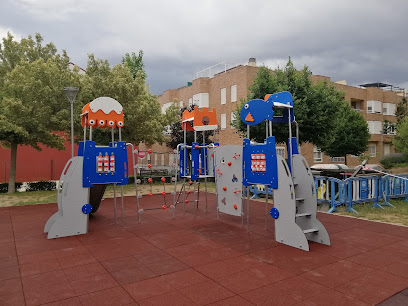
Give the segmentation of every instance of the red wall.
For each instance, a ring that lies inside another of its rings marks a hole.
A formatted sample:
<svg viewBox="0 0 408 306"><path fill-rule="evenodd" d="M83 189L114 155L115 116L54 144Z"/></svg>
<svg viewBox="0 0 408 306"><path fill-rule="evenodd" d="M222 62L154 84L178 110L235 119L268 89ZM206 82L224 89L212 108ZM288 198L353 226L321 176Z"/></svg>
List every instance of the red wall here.
<svg viewBox="0 0 408 306"><path fill-rule="evenodd" d="M38 151L28 146L18 146L17 155L16 180L18 182L24 182L46 180L58 180L63 169L66 163L71 157L71 148L70 141L65 141L65 150L60 151L56 149L52 149L41 145L42 151ZM4 149L0 147L0 183L8 182L10 171L10 149ZM128 153L129 169L132 168L132 163L131 150L128 146ZM74 153L76 156L78 147L76 144L75 147ZM130 170L129 176L133 176L133 171Z"/></svg>

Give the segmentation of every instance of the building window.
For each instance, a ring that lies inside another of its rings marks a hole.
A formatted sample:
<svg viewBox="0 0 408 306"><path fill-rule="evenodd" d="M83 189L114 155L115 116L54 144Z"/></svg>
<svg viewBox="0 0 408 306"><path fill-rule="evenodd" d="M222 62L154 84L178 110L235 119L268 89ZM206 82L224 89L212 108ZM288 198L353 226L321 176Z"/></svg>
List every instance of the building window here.
<svg viewBox="0 0 408 306"><path fill-rule="evenodd" d="M389 155L391 152L391 145L388 143L384 143L383 147L384 149L384 156Z"/></svg>
<svg viewBox="0 0 408 306"><path fill-rule="evenodd" d="M375 157L376 155L376 143L370 143L369 147L369 151L370 157Z"/></svg>
<svg viewBox="0 0 408 306"><path fill-rule="evenodd" d="M383 103L383 113L384 115L388 115L395 116L396 109L396 105L392 103Z"/></svg>
<svg viewBox="0 0 408 306"><path fill-rule="evenodd" d="M233 127L232 124L236 121L236 117L234 112L231 112L231 127L233 129L235 129L234 125Z"/></svg>
<svg viewBox="0 0 408 306"><path fill-rule="evenodd" d="M226 88L222 88L221 91L221 104L226 104Z"/></svg>
<svg viewBox="0 0 408 306"><path fill-rule="evenodd" d="M367 113L377 113L381 114L382 112L382 105L381 101L380 101L371 100L367 101Z"/></svg>
<svg viewBox="0 0 408 306"><path fill-rule="evenodd" d="M368 126L370 135L371 134L382 134L383 130L383 123L380 121L367 121Z"/></svg>
<svg viewBox="0 0 408 306"><path fill-rule="evenodd" d="M172 102L169 102L162 105L162 114L165 114L167 109L172 105Z"/></svg>
<svg viewBox="0 0 408 306"><path fill-rule="evenodd" d="M321 149L316 147L315 145L313 149L314 162L322 162L323 158L322 159L322 154Z"/></svg>
<svg viewBox="0 0 408 306"><path fill-rule="evenodd" d="M208 107L209 105L209 94L207 93L199 93L194 95L193 96L193 103L199 107L197 108Z"/></svg>
<svg viewBox="0 0 408 306"><path fill-rule="evenodd" d="M383 123L383 134L386 135L396 135L396 124L387 120L386 119Z"/></svg>
<svg viewBox="0 0 408 306"><path fill-rule="evenodd" d="M345 157L331 157L330 160L330 162L343 162L344 164L345 160Z"/></svg>
<svg viewBox="0 0 408 306"><path fill-rule="evenodd" d="M231 102L236 102L237 100L237 85L232 85L231 88Z"/></svg>
<svg viewBox="0 0 408 306"><path fill-rule="evenodd" d="M351 106L354 110L359 112L363 112L363 102L364 101L360 100L351 99Z"/></svg>
<svg viewBox="0 0 408 306"><path fill-rule="evenodd" d="M168 166L172 166L173 164L174 162L175 164L175 154L173 153L169 153L169 161Z"/></svg>
<svg viewBox="0 0 408 306"><path fill-rule="evenodd" d="M285 147L276 147L277 156L278 155L279 155L283 157L284 159L285 157Z"/></svg>
<svg viewBox="0 0 408 306"><path fill-rule="evenodd" d="M225 130L226 128L226 114L221 114L221 130Z"/></svg>

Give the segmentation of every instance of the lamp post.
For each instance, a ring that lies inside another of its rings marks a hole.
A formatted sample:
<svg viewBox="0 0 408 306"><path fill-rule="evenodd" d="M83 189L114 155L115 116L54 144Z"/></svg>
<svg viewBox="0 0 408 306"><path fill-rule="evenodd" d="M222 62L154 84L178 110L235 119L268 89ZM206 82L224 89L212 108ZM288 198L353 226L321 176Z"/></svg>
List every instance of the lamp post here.
<svg viewBox="0 0 408 306"><path fill-rule="evenodd" d="M66 87L65 86L64 91L71 106L71 158L74 157L74 126L73 109L73 105L77 94L79 90L79 88L73 87Z"/></svg>

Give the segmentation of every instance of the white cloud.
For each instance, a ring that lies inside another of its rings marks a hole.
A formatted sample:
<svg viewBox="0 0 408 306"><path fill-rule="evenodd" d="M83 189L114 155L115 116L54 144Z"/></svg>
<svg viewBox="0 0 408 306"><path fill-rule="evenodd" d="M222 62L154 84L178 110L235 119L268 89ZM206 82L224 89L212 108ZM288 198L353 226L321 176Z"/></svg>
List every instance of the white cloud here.
<svg viewBox="0 0 408 306"><path fill-rule="evenodd" d="M329 76L334 80L346 79L350 83L359 83L363 81L386 81L397 85L408 82L407 76L408 62L406 55L406 39L408 2L401 0L391 0L386 3L378 0L345 0L336 2L324 0L293 0L289 1L239 0L176 0L172 1L156 0L144 1L122 0L23 0L7 1L0 13L0 26L13 29L14 33L21 33L25 36L39 31L47 41L53 41L59 49L67 49L72 61L81 66L86 66L86 54L93 53L98 57L110 60L111 64L117 64L126 52L137 52L140 48L144 51L145 64L151 88L158 93L165 89L183 85L187 76L193 76L199 70L225 60L245 64L250 57L256 57L258 63L273 67L284 67L290 55L298 69L307 64L314 73Z"/></svg>

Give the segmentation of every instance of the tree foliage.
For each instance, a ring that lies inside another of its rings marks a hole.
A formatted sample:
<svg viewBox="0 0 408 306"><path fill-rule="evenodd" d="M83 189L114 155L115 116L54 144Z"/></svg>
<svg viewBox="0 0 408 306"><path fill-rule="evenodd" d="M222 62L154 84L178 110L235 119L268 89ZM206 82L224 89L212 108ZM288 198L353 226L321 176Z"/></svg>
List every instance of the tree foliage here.
<svg viewBox="0 0 408 306"><path fill-rule="evenodd" d="M408 155L408 117L407 117L401 121L400 122L397 127L397 130L396 135L392 141L392 142L394 146L397 151L405 154Z"/></svg>
<svg viewBox="0 0 408 306"><path fill-rule="evenodd" d="M396 111L397 123L398 126L406 117L408 113L408 103L406 97L403 97L399 103L398 103Z"/></svg>
<svg viewBox="0 0 408 306"><path fill-rule="evenodd" d="M81 83L81 91L79 99L84 101L80 108L85 104L98 97L107 96L114 98L123 106L125 125L122 131L122 139L137 144L141 142L149 143L162 142L166 140L163 131L165 126L177 120L177 109L171 107L162 115L161 107L157 100L157 97L149 92L148 87L145 82L143 72L139 70L134 78L128 66L123 64L119 64L110 69L109 61L97 59L91 54L88 59L87 72L84 76ZM93 134L93 140L101 144L105 144L109 141L111 132L107 129L96 129ZM78 127L80 126L80 110L78 108L76 118ZM82 128L78 128L78 137L81 135Z"/></svg>
<svg viewBox="0 0 408 306"><path fill-rule="evenodd" d="M79 76L71 72L68 68L69 59L64 50L61 54L57 54L57 50L53 43L43 44L43 37L37 33L33 39L32 35L17 42L9 32L0 45L0 141L2 145L11 148L11 160L10 169L9 192L14 192L17 145L29 145L40 151L39 143L56 148L63 149L64 137L52 132L62 130L69 127L69 105L62 88L68 84L74 86L79 85Z"/></svg>
<svg viewBox="0 0 408 306"><path fill-rule="evenodd" d="M332 141L320 149L329 156L345 156L345 162L347 165L347 154L358 155L362 154L367 151L370 135L367 123L362 115L351 108L349 104L345 100L340 107L334 119L335 123L335 127L333 134Z"/></svg>
<svg viewBox="0 0 408 306"><path fill-rule="evenodd" d="M288 62L284 68L272 71L267 67L260 67L253 83L249 88L250 92L245 100L242 100L235 113L237 119L233 124L242 135L246 135L247 127L240 118L240 110L247 101L255 98L262 99L268 94L284 91L288 91L293 95L294 105L295 119L299 127L299 143L309 142L320 148L324 149L326 153L331 152L347 152L347 154L357 154L366 150L368 141L366 136L367 124L362 122L363 118L355 113L351 113L345 105L344 98L344 93L338 90L331 84L326 81L323 81L313 84L310 77L312 73L306 65L302 70L298 71L289 57ZM349 130L354 127L362 127L362 133L364 137L362 141L356 139L355 143L351 143L352 138L348 139L347 143L343 143L337 140L342 138L343 133L339 125L344 123L344 116L347 116L347 120L355 120L346 128ZM288 138L288 124L273 124L273 133L277 143L287 142ZM250 138L258 142L263 142L266 134L265 124L260 124L255 126L250 126ZM295 131L295 126L292 126L292 130ZM274 115L279 115L278 111ZM330 151L331 146L334 148ZM342 114L339 112L347 112Z"/></svg>
<svg viewBox="0 0 408 306"><path fill-rule="evenodd" d="M343 100L343 93L337 90L330 84L326 82L321 82L317 84L313 85L310 78L311 72L306 65L301 71L296 70L290 58L284 69L277 69L273 72L267 67L260 67L253 83L249 89L249 93L246 100L241 102L235 113L237 119L243 105L249 100L257 98L262 100L266 94L274 93L284 91L288 91L292 94L294 101L294 109L296 122L299 124L299 139L300 143L309 142L321 147L332 140L331 133L335 127L333 118L339 106ZM273 134L278 142L287 142L288 136L288 124L273 124ZM258 124L260 125L250 127L250 134L251 138L258 142L263 142L265 138L265 124ZM239 118L234 124L238 131L245 135L247 127Z"/></svg>
<svg viewBox="0 0 408 306"><path fill-rule="evenodd" d="M136 79L138 72L141 72L141 77L145 80L147 76L145 71L144 70L143 54L143 50L139 50L139 54L137 56L133 51L131 54L127 53L125 55L122 59L122 64L124 64L128 66L132 74L134 80L135 79Z"/></svg>
<svg viewBox="0 0 408 306"><path fill-rule="evenodd" d="M28 145L40 150L40 144L60 149L64 148L64 136L54 131L70 131L70 105L62 88L68 86L75 86L81 89L74 104L74 116L77 139L82 139L82 129L80 125L80 116L82 108L85 104L100 96L109 96L119 101L124 106L125 126L122 133L122 139L137 144L141 142L151 143L164 141L163 128L178 119L178 108L174 106L170 107L163 115L156 96L151 94L145 81L146 75L143 70L142 51L139 52L139 56L127 54L124 58L125 64L120 64L111 68L108 61L97 59L92 55L89 56L86 74L82 76L74 71L69 70L69 58L64 50L60 55L53 43L44 44L42 36L37 33L34 38L29 36L17 42L9 32L0 45L0 144L11 148L11 160L10 169L9 192L14 192L17 149L19 145ZM111 140L110 131L98 129L94 134L94 138L98 143L106 144Z"/></svg>

